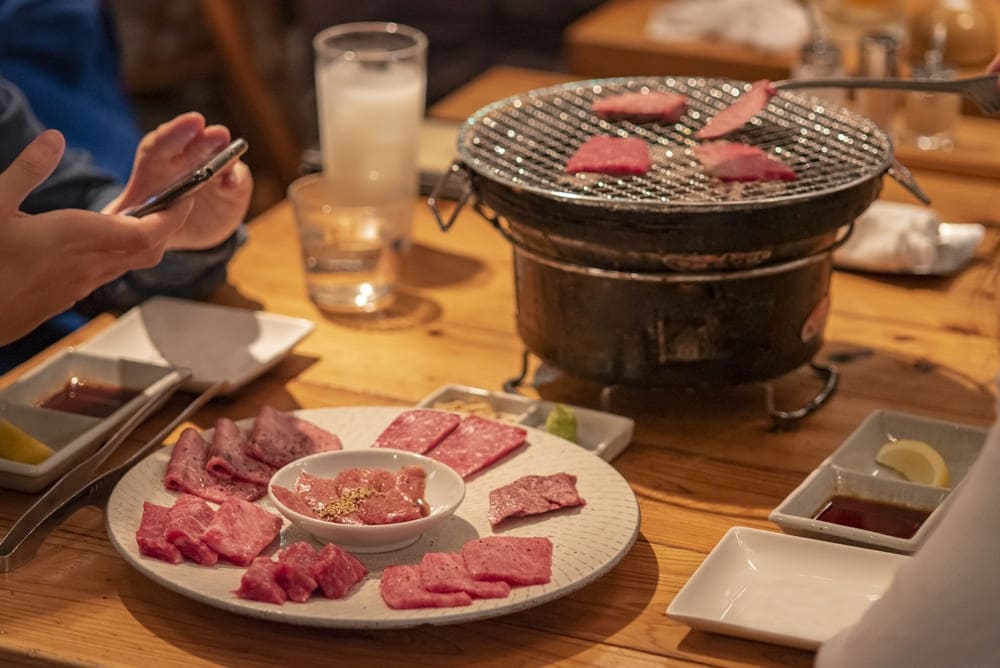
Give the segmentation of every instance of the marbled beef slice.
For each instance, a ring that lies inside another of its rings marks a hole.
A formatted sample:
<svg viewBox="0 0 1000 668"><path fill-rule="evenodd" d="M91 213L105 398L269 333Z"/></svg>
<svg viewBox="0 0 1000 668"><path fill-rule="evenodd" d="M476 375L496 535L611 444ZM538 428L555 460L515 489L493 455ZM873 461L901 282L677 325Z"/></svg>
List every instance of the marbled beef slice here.
<svg viewBox="0 0 1000 668"><path fill-rule="evenodd" d="M567 161L565 169L567 174L588 173L598 173L614 175L644 175L649 171L651 164L648 147L645 141L636 137L613 137L605 135L597 135L586 140Z"/></svg>
<svg viewBox="0 0 1000 668"><path fill-rule="evenodd" d="M465 592L475 598L503 598L509 595L511 587L507 582L499 581L494 582L474 581L465 565L463 557L457 553L431 552L424 554L419 569L422 587L431 592L444 593Z"/></svg>
<svg viewBox="0 0 1000 668"><path fill-rule="evenodd" d="M750 89L744 92L729 106L719 111L701 128L694 135L699 139L716 139L741 128L764 108L776 91L769 80L759 80L752 83Z"/></svg>
<svg viewBox="0 0 1000 668"><path fill-rule="evenodd" d="M462 421L459 426L434 449L430 452L428 456L451 467L465 478L490 465L524 444L527 434L526 429L475 415L468 415Z"/></svg>
<svg viewBox="0 0 1000 668"><path fill-rule="evenodd" d="M389 607L394 609L433 608L466 606L471 604L472 598L466 592L444 593L431 592L424 588L421 581L419 566L411 565L394 565L387 567L383 570L379 585L382 598Z"/></svg>
<svg viewBox="0 0 1000 668"><path fill-rule="evenodd" d="M218 562L218 553L202 541L204 532L216 513L203 499L191 494L184 493L177 498L170 509L164 531L164 537L178 548L183 555L201 565L211 565Z"/></svg>
<svg viewBox="0 0 1000 668"><path fill-rule="evenodd" d="M285 591L289 599L296 602L306 602L319 585L311 573L318 558L318 553L311 544L305 541L298 541L279 551L276 556L277 567L274 573L275 580Z"/></svg>
<svg viewBox="0 0 1000 668"><path fill-rule="evenodd" d="M576 477L566 473L557 473L548 476L534 475L524 476L509 484L490 491L489 496L489 507L487 518L494 527L507 518L541 514L562 508L585 505L585 500L580 497L576 489Z"/></svg>
<svg viewBox="0 0 1000 668"><path fill-rule="evenodd" d="M330 543L325 545L318 553L317 558L313 565L311 574L326 597L332 599L338 599L343 597L368 574L368 570L358 558L334 544Z"/></svg>
<svg viewBox="0 0 1000 668"><path fill-rule="evenodd" d="M168 490L186 492L216 503L223 503L230 495L253 502L266 494L266 486L242 481L228 480L221 480L207 472L206 465L208 445L196 429L186 427L173 447L163 483Z"/></svg>
<svg viewBox="0 0 1000 668"><path fill-rule="evenodd" d="M247 566L266 547L278 537L282 524L282 518L242 499L235 497L229 497L222 504L203 535L203 541L223 558L237 565Z"/></svg>
<svg viewBox="0 0 1000 668"><path fill-rule="evenodd" d="M687 100L685 96L680 94L651 91L647 93L629 93L601 98L592 102L592 110L598 115L608 120L629 120L637 122L655 121L673 123L679 120L686 110Z"/></svg>
<svg viewBox="0 0 1000 668"><path fill-rule="evenodd" d="M342 446L339 437L307 421L265 405L260 408L254 422L250 437L249 455L274 467L278 468L304 456L326 451L340 450Z"/></svg>
<svg viewBox="0 0 1000 668"><path fill-rule="evenodd" d="M243 574L239 588L234 592L239 598L282 605L287 598L286 592L276 581L274 575L279 564L263 556L254 560L250 566Z"/></svg>
<svg viewBox="0 0 1000 668"><path fill-rule="evenodd" d="M139 527L136 533L136 541L141 554L175 564L182 561L183 557L178 548L167 540L164 535L164 530L171 509L148 502L144 502L142 516Z"/></svg>
<svg viewBox="0 0 1000 668"><path fill-rule="evenodd" d="M460 416L450 412L424 409L412 409L404 412L397 416L383 432L376 439L372 447L390 448L425 454L457 427L461 420Z"/></svg>
<svg viewBox="0 0 1000 668"><path fill-rule="evenodd" d="M493 581L504 581L514 585L544 584L551 580L552 542L546 537L520 537L492 536L472 540L463 545L461 553L470 574L474 580Z"/></svg>
<svg viewBox="0 0 1000 668"><path fill-rule="evenodd" d="M241 429L230 419L224 417L217 420L212 441L207 453L207 470L218 478L241 480L262 485L266 485L277 469L249 455L249 443Z"/></svg>

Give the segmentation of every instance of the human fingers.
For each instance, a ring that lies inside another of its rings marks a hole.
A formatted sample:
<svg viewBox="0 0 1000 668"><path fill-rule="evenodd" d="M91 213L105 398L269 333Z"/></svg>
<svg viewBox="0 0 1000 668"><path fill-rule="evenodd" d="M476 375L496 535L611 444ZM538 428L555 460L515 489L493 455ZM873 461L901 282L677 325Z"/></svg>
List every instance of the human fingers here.
<svg viewBox="0 0 1000 668"><path fill-rule="evenodd" d="M105 214L82 210L58 210L39 214L33 217L40 229L48 229L51 236L62 246L80 253L98 252L131 253L140 253L147 249L163 244L174 234L184 226L193 206L193 201L181 200L164 210L139 218L121 215Z"/></svg>
<svg viewBox="0 0 1000 668"><path fill-rule="evenodd" d="M58 164L65 150L65 140L60 132L53 130L48 130L43 132L24 148L14 161L0 175L0 210L7 212L17 211L27 195L51 174Z"/></svg>
<svg viewBox="0 0 1000 668"><path fill-rule="evenodd" d="M197 112L186 112L160 125L154 130L146 134L142 139L137 149L135 167L137 167L140 160L153 156L157 159L172 159L183 152L190 143L204 131L206 124L203 115Z"/></svg>
<svg viewBox="0 0 1000 668"><path fill-rule="evenodd" d="M991 62L987 69L987 73L995 73L1000 72L1000 54L998 54Z"/></svg>

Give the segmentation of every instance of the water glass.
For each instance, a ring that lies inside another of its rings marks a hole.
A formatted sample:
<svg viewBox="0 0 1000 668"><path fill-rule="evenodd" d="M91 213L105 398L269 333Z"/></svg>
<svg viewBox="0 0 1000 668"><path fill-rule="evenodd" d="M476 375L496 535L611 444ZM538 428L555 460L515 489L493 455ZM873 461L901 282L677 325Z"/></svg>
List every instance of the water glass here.
<svg viewBox="0 0 1000 668"><path fill-rule="evenodd" d="M323 310L336 314L356 314L380 311L393 303L402 257L408 245L408 220L413 208L413 199L395 203L359 205L349 198L345 202L336 183L323 173L301 177L288 187L288 198L292 205L300 242L309 297Z"/></svg>

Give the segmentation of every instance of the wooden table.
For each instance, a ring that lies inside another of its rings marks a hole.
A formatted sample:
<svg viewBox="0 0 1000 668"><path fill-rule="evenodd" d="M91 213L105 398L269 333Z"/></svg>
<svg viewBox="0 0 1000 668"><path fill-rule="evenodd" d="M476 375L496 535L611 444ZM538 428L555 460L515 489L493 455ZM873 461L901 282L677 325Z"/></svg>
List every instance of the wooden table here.
<svg viewBox="0 0 1000 668"><path fill-rule="evenodd" d="M666 606L728 529L736 525L776 530L766 515L875 408L891 408L983 426L992 420L992 378L998 364L995 232L990 239L973 265L954 278L893 278L836 272L823 357L840 354L843 378L831 402L793 431L772 432L758 385L709 392L614 392L612 408L637 420L634 442L613 464L634 488L642 510L641 536L622 562L602 579L555 602L494 620L462 625L387 632L344 632L291 627L225 613L180 596L145 578L121 559L106 537L101 512L84 508L55 530L32 563L0 577L0 662L4 665L314 666L325 665L663 665L666 661L696 665L810 665L811 653L694 631L665 617ZM207 429L218 416L249 417L265 402L282 409L359 405L410 405L444 383L463 383L496 389L519 369L522 346L517 336L509 248L488 225L471 212L463 213L450 233L441 233L422 202L417 202L414 250L407 260L403 301L382 320L365 322L325 318L306 298L289 207L283 203L251 222L249 242L232 264L230 285L214 301L314 319L317 330L276 368L234 396L208 405L192 423ZM996 225L997 181L921 171L918 175L948 220ZM433 110L440 116L462 118L483 101L553 82L554 75L500 69L490 73ZM543 397L597 408L599 387L565 376L536 390ZM814 379L798 371L773 383L777 400L791 403L815 390ZM34 497L7 491L0 493L0 525L5 529ZM125 448L135 447L169 419L169 409L146 424ZM105 316L65 341L83 340L112 321ZM907 195L886 179L886 197L907 201ZM0 380L9 384L24 368Z"/></svg>

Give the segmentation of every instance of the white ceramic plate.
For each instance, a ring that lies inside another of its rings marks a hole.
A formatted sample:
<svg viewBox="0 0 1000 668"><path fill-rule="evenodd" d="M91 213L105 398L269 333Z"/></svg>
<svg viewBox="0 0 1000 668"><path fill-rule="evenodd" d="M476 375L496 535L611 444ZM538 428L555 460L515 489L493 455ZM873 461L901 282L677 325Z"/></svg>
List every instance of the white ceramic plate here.
<svg viewBox="0 0 1000 668"><path fill-rule="evenodd" d="M142 573L166 587L198 601L233 612L274 621L315 626L358 629L410 627L425 624L449 624L495 617L533 607L571 593L605 574L621 560L633 543L639 530L639 512L636 498L626 481L606 462L563 440L530 428L527 446L467 480L466 496L455 516L408 547L391 553L357 555L371 571L365 581L345 599L329 600L315 596L304 604L288 602L281 606L244 600L233 594L245 569L223 564L207 567L188 562L175 565L140 555L135 540L144 500L171 506L176 495L163 489L162 480L170 451L167 447L139 463L120 481L109 500L107 519L109 537L122 556ZM586 506L513 521L498 528L497 535L550 537L554 544L552 579L548 584L514 588L507 599L476 600L470 606L438 609L392 610L382 602L378 589L378 578L385 565L418 563L427 551L456 551L469 540L494 534L486 518L489 491L526 474L550 474L563 471L577 475L579 493L587 502ZM387 407L354 407L304 410L295 414L337 433L346 449L365 448L404 409ZM281 538L282 545L307 537L285 520ZM258 503L271 510L270 502L264 498Z"/></svg>
<svg viewBox="0 0 1000 668"><path fill-rule="evenodd" d="M672 601L666 612L669 617L683 622L695 629L810 650L856 621L887 589L897 570L909 557L742 527L734 527L728 531Z"/></svg>
<svg viewBox="0 0 1000 668"><path fill-rule="evenodd" d="M232 393L276 364L300 341L313 330L315 325L309 320L251 310L163 297L154 297L123 314L115 324L79 346L79 350L108 357L119 357L192 369L192 376L186 386L190 390L202 390L220 380L227 382L223 393Z"/></svg>

